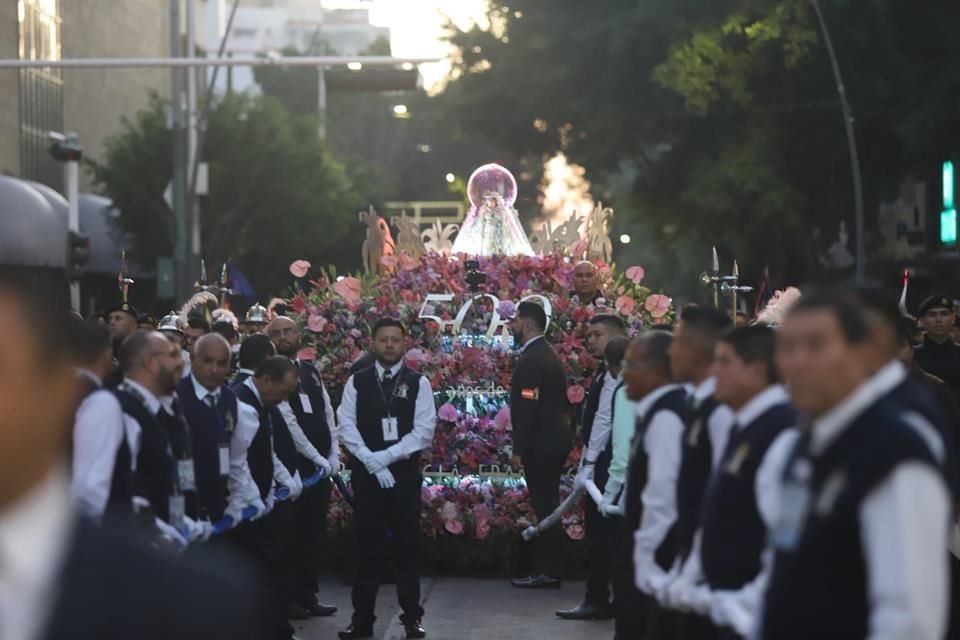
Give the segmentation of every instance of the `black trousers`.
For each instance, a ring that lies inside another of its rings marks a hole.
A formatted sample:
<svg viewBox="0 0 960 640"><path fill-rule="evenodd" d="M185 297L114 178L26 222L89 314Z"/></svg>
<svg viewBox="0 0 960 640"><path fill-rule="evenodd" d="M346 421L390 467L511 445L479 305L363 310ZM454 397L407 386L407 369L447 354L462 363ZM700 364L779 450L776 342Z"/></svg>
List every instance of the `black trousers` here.
<svg viewBox="0 0 960 640"><path fill-rule="evenodd" d="M613 572L615 635L616 640L645 640L647 604L645 595L636 587L633 557L633 540L632 531L629 531L622 517L613 519L619 529L619 538L615 553L616 561Z"/></svg>
<svg viewBox="0 0 960 640"><path fill-rule="evenodd" d="M322 557L320 540L326 528L326 520L332 485L332 480L326 479L304 492L293 505L295 524L292 535L292 556L294 560L290 589L291 601L307 606L315 602Z"/></svg>
<svg viewBox="0 0 960 640"><path fill-rule="evenodd" d="M553 455L535 456L524 460L526 479L530 500L538 520L542 520L552 514L560 504L559 487L566 456ZM534 572L557 578L563 577L563 532L561 526L553 526L533 541L534 549Z"/></svg>
<svg viewBox="0 0 960 640"><path fill-rule="evenodd" d="M610 599L610 588L612 572L622 526L621 517L604 517L599 511L596 504L588 496L585 500L585 533L589 563L586 587L586 602L598 606L608 606ZM607 476L606 467L601 467L596 470L595 482L602 492Z"/></svg>
<svg viewBox="0 0 960 640"><path fill-rule="evenodd" d="M424 614L420 602L419 559L422 476L418 468L411 468L397 470L391 469L397 484L393 489L382 489L375 478L363 470L355 471L352 476L354 503L353 527L356 539L357 575L352 591L353 621L355 625L371 625L375 620L375 605L377 593L388 558L392 558L396 571L396 584L399 604L403 612L401 620L419 620Z"/></svg>

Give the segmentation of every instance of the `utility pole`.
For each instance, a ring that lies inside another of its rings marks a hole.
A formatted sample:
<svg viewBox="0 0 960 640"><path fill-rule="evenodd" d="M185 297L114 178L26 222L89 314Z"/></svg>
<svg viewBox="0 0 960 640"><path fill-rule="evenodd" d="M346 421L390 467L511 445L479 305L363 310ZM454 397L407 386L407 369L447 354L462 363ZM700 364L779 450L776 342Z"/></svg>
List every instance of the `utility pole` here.
<svg viewBox="0 0 960 640"><path fill-rule="evenodd" d="M855 280L857 285L862 285L865 277L864 210L861 169L856 140L852 113L838 61L826 22L821 11L817 0L810 0L817 16L832 67L842 110L849 150L855 203Z"/></svg>
<svg viewBox="0 0 960 640"><path fill-rule="evenodd" d="M187 237L185 177L183 97L182 92L182 69L173 66L171 70L171 112L172 160L173 172L171 184L174 220L174 236L175 242L174 255L175 293L176 300L184 300L190 295L190 276L187 263ZM182 54L180 4L181 0L170 0L170 27L171 57L180 58Z"/></svg>

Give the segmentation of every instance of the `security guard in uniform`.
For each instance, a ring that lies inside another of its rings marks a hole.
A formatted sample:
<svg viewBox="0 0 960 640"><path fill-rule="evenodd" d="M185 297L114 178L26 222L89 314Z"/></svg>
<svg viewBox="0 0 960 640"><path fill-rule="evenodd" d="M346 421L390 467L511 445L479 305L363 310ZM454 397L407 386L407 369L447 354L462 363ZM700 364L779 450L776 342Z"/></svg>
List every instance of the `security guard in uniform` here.
<svg viewBox="0 0 960 640"><path fill-rule="evenodd" d="M923 342L915 349L915 361L925 371L943 380L950 388L956 397L960 400L960 346L953 342L949 334L956 322L957 317L950 299L941 295L935 295L924 300L918 310L918 321L924 332Z"/></svg>
<svg viewBox="0 0 960 640"><path fill-rule="evenodd" d="M351 625L338 636L343 640L373 637L375 600L388 550L392 550L401 615L407 638L424 638L418 564L420 529L422 476L419 460L420 452L431 445L436 422L436 412L431 385L426 378L404 366L403 358L407 336L405 328L397 319L383 318L374 325L372 333L376 364L352 375L347 381L338 413L341 440L351 455L350 465L354 495L354 528L357 539L357 575L352 594L354 611Z"/></svg>
<svg viewBox="0 0 960 640"><path fill-rule="evenodd" d="M104 309L100 315L107 324L112 342L114 355L114 362L110 372L104 380L104 387L113 388L119 384L123 377L120 365L120 350L124 340L135 333L138 329L139 312L127 302L119 302Z"/></svg>

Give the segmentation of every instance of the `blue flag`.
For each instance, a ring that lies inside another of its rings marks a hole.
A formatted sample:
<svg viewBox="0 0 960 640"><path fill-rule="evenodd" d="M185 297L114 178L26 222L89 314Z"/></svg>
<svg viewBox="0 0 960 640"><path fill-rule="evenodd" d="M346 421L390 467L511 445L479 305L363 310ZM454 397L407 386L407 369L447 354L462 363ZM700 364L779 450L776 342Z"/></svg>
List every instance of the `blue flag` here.
<svg viewBox="0 0 960 640"><path fill-rule="evenodd" d="M247 279L238 269L228 262L227 267L230 287L234 295L241 297L249 301L254 301L258 299L255 291L250 283Z"/></svg>

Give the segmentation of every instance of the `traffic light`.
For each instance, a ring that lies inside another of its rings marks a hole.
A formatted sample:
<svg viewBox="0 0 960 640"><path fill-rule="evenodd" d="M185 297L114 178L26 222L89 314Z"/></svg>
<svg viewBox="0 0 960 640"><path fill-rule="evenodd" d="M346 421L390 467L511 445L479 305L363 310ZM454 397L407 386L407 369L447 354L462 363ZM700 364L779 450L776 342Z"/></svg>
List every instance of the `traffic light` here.
<svg viewBox="0 0 960 640"><path fill-rule="evenodd" d="M80 232L68 231L67 245L66 268L67 278L69 282L76 282L83 276L83 269L90 257L91 242L89 236Z"/></svg>
<svg viewBox="0 0 960 640"><path fill-rule="evenodd" d="M942 244L949 247L957 247L957 238L958 224L954 198L955 194L954 166L952 162L948 161L943 163L942 174L942 194L943 208L940 215L940 239Z"/></svg>

